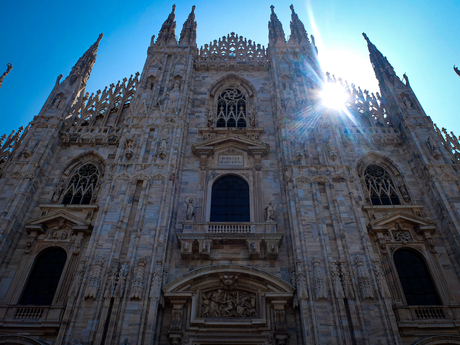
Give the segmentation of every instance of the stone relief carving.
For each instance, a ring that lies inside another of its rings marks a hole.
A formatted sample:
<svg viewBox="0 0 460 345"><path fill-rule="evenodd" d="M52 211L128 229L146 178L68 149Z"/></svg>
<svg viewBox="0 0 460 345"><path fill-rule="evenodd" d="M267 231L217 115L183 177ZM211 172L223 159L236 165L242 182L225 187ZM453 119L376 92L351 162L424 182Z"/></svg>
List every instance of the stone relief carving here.
<svg viewBox="0 0 460 345"><path fill-rule="evenodd" d="M401 230L403 229L395 231L392 232L394 240L398 242L407 242L412 240L412 237L409 230Z"/></svg>
<svg viewBox="0 0 460 345"><path fill-rule="evenodd" d="M213 291L209 291L202 294L201 299L201 317L252 317L256 316L256 294L250 292L234 289L226 290L218 289Z"/></svg>
<svg viewBox="0 0 460 345"><path fill-rule="evenodd" d="M85 296L85 298L91 298L96 299L99 288L101 284L101 280L102 268L104 264L104 257L100 255L95 260L94 266L91 272L91 273L86 291Z"/></svg>
<svg viewBox="0 0 460 345"><path fill-rule="evenodd" d="M359 289L360 289L362 297L362 299L371 299L374 297L371 283L370 278L367 271L365 265L364 267L364 262L361 256L358 254L356 257L355 261L357 273Z"/></svg>
<svg viewBox="0 0 460 345"><path fill-rule="evenodd" d="M307 300L309 297L307 287L306 275L301 263L299 261L297 264L297 286L298 292L297 292L299 300Z"/></svg>
<svg viewBox="0 0 460 345"><path fill-rule="evenodd" d="M391 294L387 283L385 277L384 273L378 261L374 261L374 269L376 278L381 294L383 298L391 298Z"/></svg>
<svg viewBox="0 0 460 345"><path fill-rule="evenodd" d="M428 148L431 155L437 160L441 157L441 154L437 145L435 141L430 138L432 137L428 137L426 141L426 144Z"/></svg>
<svg viewBox="0 0 460 345"><path fill-rule="evenodd" d="M77 295L80 289L83 277L86 261L84 258L79 264L73 281L68 294L69 298L75 298Z"/></svg>
<svg viewBox="0 0 460 345"><path fill-rule="evenodd" d="M119 297L123 297L125 289L126 285L126 279L128 275L130 267L129 262L129 260L124 260L121 266L118 271L116 283L115 294L115 296Z"/></svg>
<svg viewBox="0 0 460 345"><path fill-rule="evenodd" d="M312 260L313 266L313 276L316 299L318 300L321 299L327 299L326 279L325 276L324 272L320 264L319 258L315 255Z"/></svg>
<svg viewBox="0 0 460 345"><path fill-rule="evenodd" d="M335 297L341 299L345 298L345 296L343 288L341 281L337 263L333 260L331 260L331 263L330 268L331 266L332 283Z"/></svg>
<svg viewBox="0 0 460 345"><path fill-rule="evenodd" d="M145 269L146 261L145 257L141 257L138 261L138 266L135 270L134 274L134 278L132 280L130 298L133 299L141 299L144 288L144 273Z"/></svg>
<svg viewBox="0 0 460 345"><path fill-rule="evenodd" d="M134 154L134 140L132 139L127 139L125 143L125 150L124 152L125 156L128 160L132 158Z"/></svg>
<svg viewBox="0 0 460 345"><path fill-rule="evenodd" d="M186 214L186 220L193 220L193 219L195 215L195 207L193 198L186 197L184 201L186 205L187 209Z"/></svg>

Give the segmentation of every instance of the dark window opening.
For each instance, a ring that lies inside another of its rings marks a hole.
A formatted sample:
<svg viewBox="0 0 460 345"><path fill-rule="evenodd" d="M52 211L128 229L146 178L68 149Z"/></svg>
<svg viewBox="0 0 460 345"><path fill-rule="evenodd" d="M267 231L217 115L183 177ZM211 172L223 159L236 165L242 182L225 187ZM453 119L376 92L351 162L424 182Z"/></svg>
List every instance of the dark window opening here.
<svg viewBox="0 0 460 345"><path fill-rule="evenodd" d="M394 257L394 261L404 293L408 305L440 305L442 304L436 290L423 258L417 253L411 250L402 249L395 252Z"/></svg>
<svg viewBox="0 0 460 345"><path fill-rule="evenodd" d="M369 199L373 205L400 205L401 203L393 181L391 177L386 170L381 167L377 165L369 165L366 169L364 175L366 186L368 190L369 194Z"/></svg>
<svg viewBox="0 0 460 345"><path fill-rule="evenodd" d="M61 248L51 248L40 253L35 262L34 266L30 275L19 304L24 305L51 305L66 261L67 255L65 251Z"/></svg>
<svg viewBox="0 0 460 345"><path fill-rule="evenodd" d="M212 188L211 207L211 211L210 222L250 222L249 186L245 180L239 177L232 175L226 175L215 182Z"/></svg>

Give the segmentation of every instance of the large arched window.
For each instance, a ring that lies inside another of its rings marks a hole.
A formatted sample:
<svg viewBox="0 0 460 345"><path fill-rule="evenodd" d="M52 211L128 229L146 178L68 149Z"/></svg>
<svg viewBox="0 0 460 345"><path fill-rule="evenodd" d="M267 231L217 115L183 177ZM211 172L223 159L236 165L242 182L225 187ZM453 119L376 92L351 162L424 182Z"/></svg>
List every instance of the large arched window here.
<svg viewBox="0 0 460 345"><path fill-rule="evenodd" d="M421 255L412 250L404 249L400 249L394 253L394 261L405 296L408 305L440 305L441 303L430 275L427 267Z"/></svg>
<svg viewBox="0 0 460 345"><path fill-rule="evenodd" d="M232 175L226 175L226 176L219 178L214 184L212 188L211 207L211 211L210 222L250 222L249 186L247 182L242 178Z"/></svg>
<svg viewBox="0 0 460 345"><path fill-rule="evenodd" d="M67 255L64 249L55 247L43 251L37 258L23 293L19 304L24 305L51 305L66 261Z"/></svg>
<svg viewBox="0 0 460 345"><path fill-rule="evenodd" d="M400 205L401 203L393 181L391 177L385 169L380 166L376 165L369 165L366 169L364 175L365 182L369 193L369 199L373 205Z"/></svg>
<svg viewBox="0 0 460 345"><path fill-rule="evenodd" d="M247 101L245 96L239 89L235 88L227 88L219 95L217 103L217 120L216 127L247 127Z"/></svg>
<svg viewBox="0 0 460 345"><path fill-rule="evenodd" d="M99 178L99 173L98 169L95 165L91 163L87 163L78 168L73 175L65 191L63 199L61 204L90 204L91 200Z"/></svg>

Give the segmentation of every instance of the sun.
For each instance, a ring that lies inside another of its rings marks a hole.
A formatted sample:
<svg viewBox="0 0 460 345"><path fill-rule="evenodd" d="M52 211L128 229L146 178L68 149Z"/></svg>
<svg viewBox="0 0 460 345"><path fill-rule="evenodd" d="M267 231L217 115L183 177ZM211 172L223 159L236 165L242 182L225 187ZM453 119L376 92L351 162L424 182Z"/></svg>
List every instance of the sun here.
<svg viewBox="0 0 460 345"><path fill-rule="evenodd" d="M341 110L345 108L345 104L348 98L348 95L345 89L341 85L334 83L325 83L322 90L321 95L322 102L323 106L337 110Z"/></svg>

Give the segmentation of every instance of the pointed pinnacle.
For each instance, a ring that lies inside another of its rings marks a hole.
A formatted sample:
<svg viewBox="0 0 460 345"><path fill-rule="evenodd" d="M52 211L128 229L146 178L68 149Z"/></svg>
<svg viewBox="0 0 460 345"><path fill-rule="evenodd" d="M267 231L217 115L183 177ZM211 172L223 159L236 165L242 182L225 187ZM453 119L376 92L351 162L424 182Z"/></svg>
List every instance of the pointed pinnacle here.
<svg viewBox="0 0 460 345"><path fill-rule="evenodd" d="M196 7L194 4L192 7L192 13L194 13Z"/></svg>
<svg viewBox="0 0 460 345"><path fill-rule="evenodd" d="M175 13L176 6L174 3L172 6L172 13Z"/></svg>
<svg viewBox="0 0 460 345"><path fill-rule="evenodd" d="M369 43L370 43L370 41L367 35L363 32L362 34L365 40Z"/></svg>
<svg viewBox="0 0 460 345"><path fill-rule="evenodd" d="M294 7L292 3L290 6L290 8L293 14L295 14Z"/></svg>
<svg viewBox="0 0 460 345"><path fill-rule="evenodd" d="M271 9L271 11L274 15L274 6L272 5L270 7Z"/></svg>

